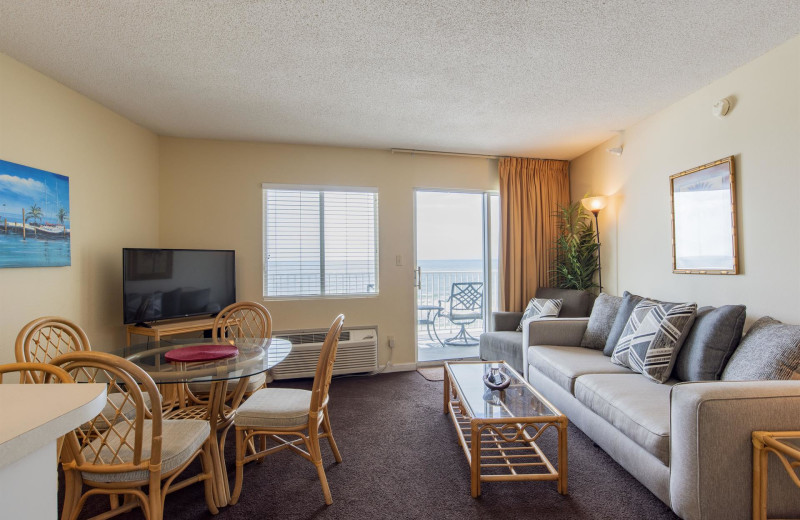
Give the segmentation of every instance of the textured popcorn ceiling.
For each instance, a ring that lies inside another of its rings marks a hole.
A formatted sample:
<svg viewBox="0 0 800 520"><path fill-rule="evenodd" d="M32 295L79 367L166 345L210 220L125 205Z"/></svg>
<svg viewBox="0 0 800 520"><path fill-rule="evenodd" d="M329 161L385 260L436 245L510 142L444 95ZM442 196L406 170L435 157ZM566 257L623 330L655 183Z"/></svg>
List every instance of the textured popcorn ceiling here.
<svg viewBox="0 0 800 520"><path fill-rule="evenodd" d="M366 1L227 1L125 0L107 1L0 0L0 50L161 135L385 148L407 148L571 159L607 138L759 56L800 32L800 0L692 0Z"/></svg>

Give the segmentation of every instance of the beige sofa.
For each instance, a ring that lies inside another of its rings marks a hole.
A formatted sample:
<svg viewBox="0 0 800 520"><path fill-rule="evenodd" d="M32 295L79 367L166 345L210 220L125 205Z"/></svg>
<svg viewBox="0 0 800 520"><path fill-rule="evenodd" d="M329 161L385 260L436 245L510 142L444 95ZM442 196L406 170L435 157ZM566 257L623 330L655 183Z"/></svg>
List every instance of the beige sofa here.
<svg viewBox="0 0 800 520"><path fill-rule="evenodd" d="M579 347L589 318L530 320L524 333L523 365L525 378L598 445L683 519L752 519L752 455L751 432L757 430L800 430L800 381L761 381L729 382L723 381L684 383L673 379L664 384L655 384L641 375L614 364L600 351ZM800 518L800 490L792 484L782 467L774 459L770 465L768 502L770 517Z"/></svg>

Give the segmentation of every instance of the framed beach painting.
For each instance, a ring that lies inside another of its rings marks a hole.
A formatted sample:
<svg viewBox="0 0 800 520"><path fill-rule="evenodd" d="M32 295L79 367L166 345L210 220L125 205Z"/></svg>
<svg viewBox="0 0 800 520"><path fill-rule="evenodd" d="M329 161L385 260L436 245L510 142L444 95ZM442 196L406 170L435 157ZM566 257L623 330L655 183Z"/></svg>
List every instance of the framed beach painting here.
<svg viewBox="0 0 800 520"><path fill-rule="evenodd" d="M671 176L673 269L674 274L738 274L739 269L737 251L736 198L733 155Z"/></svg>
<svg viewBox="0 0 800 520"><path fill-rule="evenodd" d="M6 161L0 160L0 268L11 267L71 266L70 234L69 177Z"/></svg>

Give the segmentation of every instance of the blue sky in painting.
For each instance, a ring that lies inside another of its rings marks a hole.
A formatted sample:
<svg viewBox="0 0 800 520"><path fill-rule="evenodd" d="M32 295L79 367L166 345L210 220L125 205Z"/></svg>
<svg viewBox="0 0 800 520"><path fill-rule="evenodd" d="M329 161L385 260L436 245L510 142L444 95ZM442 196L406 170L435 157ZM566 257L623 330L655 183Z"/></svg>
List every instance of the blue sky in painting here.
<svg viewBox="0 0 800 520"><path fill-rule="evenodd" d="M33 204L40 206L44 216L44 222L57 225L59 208L63 208L69 216L69 177L6 161L0 160L0 216L11 221L21 222L22 211L23 207L27 213ZM68 218L65 224L69 227Z"/></svg>

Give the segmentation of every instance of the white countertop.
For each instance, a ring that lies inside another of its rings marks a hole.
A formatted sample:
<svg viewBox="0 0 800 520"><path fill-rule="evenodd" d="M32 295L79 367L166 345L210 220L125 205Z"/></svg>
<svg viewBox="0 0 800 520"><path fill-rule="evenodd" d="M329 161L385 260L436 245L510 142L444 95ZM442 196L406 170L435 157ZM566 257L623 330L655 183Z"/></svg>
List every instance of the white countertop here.
<svg viewBox="0 0 800 520"><path fill-rule="evenodd" d="M0 384L0 468L10 464L37 450L99 414L106 404L106 384Z"/></svg>

